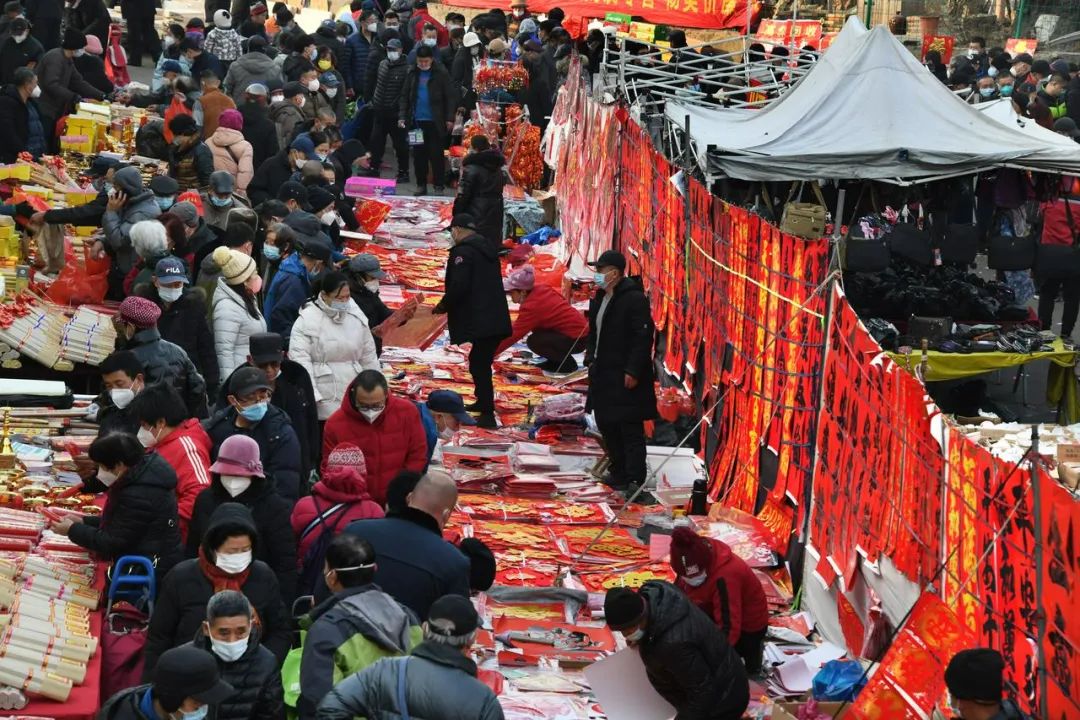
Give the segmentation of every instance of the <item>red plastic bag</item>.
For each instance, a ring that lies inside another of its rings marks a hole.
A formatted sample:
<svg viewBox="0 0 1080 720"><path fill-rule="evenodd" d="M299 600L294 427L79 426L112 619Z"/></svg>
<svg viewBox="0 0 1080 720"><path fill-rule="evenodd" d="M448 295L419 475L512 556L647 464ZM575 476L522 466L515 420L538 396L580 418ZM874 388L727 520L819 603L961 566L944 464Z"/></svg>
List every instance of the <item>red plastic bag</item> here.
<svg viewBox="0 0 1080 720"><path fill-rule="evenodd" d="M90 257L88 251L82 265L69 261L46 292L46 297L55 303L63 305L100 304L104 299L108 289L108 275L112 260L107 256L97 259Z"/></svg>

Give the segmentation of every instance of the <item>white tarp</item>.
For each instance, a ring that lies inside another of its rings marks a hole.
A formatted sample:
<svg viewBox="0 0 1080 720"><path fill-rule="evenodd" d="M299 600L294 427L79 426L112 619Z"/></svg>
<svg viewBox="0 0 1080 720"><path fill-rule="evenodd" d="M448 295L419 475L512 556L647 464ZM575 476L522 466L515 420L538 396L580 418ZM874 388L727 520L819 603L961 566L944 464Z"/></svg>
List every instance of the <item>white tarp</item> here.
<svg viewBox="0 0 1080 720"><path fill-rule="evenodd" d="M715 110L668 101L665 114L679 128L689 115L692 140L700 163L710 172L748 180L862 179L914 180L953 176L1009 164L1038 169L1080 174L1080 145L1070 148L1030 132L1001 123L957 97L921 65L883 25L868 31L853 17L812 70L778 100L758 112Z"/></svg>

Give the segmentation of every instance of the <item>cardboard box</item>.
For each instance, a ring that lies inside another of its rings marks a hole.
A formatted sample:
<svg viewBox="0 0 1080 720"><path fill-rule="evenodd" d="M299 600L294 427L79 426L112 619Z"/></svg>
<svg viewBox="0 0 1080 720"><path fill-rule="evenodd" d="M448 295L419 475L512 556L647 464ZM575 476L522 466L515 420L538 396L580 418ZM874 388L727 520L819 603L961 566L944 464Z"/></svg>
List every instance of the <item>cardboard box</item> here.
<svg viewBox="0 0 1080 720"><path fill-rule="evenodd" d="M781 702L773 706L772 720L797 720L799 710L804 704L804 702ZM851 706L850 702L846 704L839 702L819 702L818 706L822 712L828 714L837 720L848 716ZM844 706L842 711L840 711L841 706Z"/></svg>
<svg viewBox="0 0 1080 720"><path fill-rule="evenodd" d="M1061 443L1057 445L1057 459L1059 463L1080 463L1080 444L1074 443Z"/></svg>
<svg viewBox="0 0 1080 720"><path fill-rule="evenodd" d="M1075 491L1080 485L1080 463L1074 462L1061 462L1058 466L1058 477L1060 482L1069 489Z"/></svg>
<svg viewBox="0 0 1080 720"><path fill-rule="evenodd" d="M544 211L543 224L554 227L556 226L557 216L557 211L556 196L555 192L549 191L534 190L531 194L533 198L537 200Z"/></svg>

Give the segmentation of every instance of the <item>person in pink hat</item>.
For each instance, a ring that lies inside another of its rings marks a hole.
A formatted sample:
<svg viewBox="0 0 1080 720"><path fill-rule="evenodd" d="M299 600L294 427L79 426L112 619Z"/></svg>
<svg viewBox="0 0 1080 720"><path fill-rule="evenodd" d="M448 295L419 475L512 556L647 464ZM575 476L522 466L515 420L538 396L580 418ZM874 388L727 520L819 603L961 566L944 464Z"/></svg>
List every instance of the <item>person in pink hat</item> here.
<svg viewBox="0 0 1080 720"><path fill-rule="evenodd" d="M263 561L275 572L286 607L295 599L297 583L296 543L289 522L291 508L289 502L277 492L273 483L266 481L258 443L247 435L237 434L226 439L218 450L217 459L210 467L211 478L209 486L196 497L188 529L186 544L187 557L196 557L201 543L216 510L225 503L238 503L247 507L253 517L258 534L258 540L254 548L254 559Z"/></svg>
<svg viewBox="0 0 1080 720"><path fill-rule="evenodd" d="M226 171L235 178L236 191L246 197L246 190L253 176L253 148L250 142L246 140L243 134L243 116L237 109L226 109L220 114L217 130L205 141L213 156L215 171Z"/></svg>
<svg viewBox="0 0 1080 720"><path fill-rule="evenodd" d="M547 284L536 284L534 267L525 263L503 280L504 288L510 295L511 300L519 305L518 313L513 325L511 335L500 344L496 351L496 356L524 338L530 351L544 359L540 366L544 371L568 373L577 370L578 365L572 354L585 351L588 334L588 322L582 312L573 308L563 295Z"/></svg>
<svg viewBox="0 0 1080 720"><path fill-rule="evenodd" d="M88 83L102 92L107 94L114 92L115 86L107 74L103 57L103 47L102 42L97 35L87 32L85 52L82 56L73 57L74 66Z"/></svg>

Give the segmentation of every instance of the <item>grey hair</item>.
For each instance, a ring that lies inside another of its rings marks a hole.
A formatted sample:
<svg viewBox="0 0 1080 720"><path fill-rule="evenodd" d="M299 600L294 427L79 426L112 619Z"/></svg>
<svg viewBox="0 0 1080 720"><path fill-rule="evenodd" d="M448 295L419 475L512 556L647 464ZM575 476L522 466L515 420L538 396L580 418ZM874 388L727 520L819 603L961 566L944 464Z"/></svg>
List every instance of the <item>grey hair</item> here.
<svg viewBox="0 0 1080 720"><path fill-rule="evenodd" d="M168 252L168 243L167 232L164 226L158 220L146 220L135 223L130 230L130 237L133 249L140 258L147 259L162 256Z"/></svg>
<svg viewBox="0 0 1080 720"><path fill-rule="evenodd" d="M452 627L452 622L448 620L438 619L432 619L427 621L423 625L423 633L425 641L431 641L440 644L456 648L463 648L471 646L475 642L478 630L475 630L465 635L451 635L445 634L445 624L450 623Z"/></svg>
<svg viewBox="0 0 1080 720"><path fill-rule="evenodd" d="M207 622L212 623L218 618L245 616L250 620L253 616L252 607L249 601L243 593L232 590L224 590L213 595L207 603L206 614Z"/></svg>
<svg viewBox="0 0 1080 720"><path fill-rule="evenodd" d="M19 67L14 71L13 78L13 84L18 87L23 87L29 84L29 81L36 76L35 72L31 69L27 67Z"/></svg>

